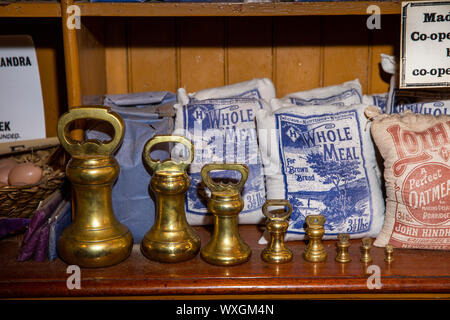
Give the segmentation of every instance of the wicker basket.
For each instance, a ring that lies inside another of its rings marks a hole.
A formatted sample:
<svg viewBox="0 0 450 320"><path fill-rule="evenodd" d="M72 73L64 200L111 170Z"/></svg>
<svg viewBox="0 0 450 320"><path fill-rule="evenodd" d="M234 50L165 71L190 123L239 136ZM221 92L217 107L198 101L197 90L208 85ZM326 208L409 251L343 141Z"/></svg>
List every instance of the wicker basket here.
<svg viewBox="0 0 450 320"><path fill-rule="evenodd" d="M31 162L40 166L43 170L43 176L39 183L31 185L17 186L0 186L0 218L27 218L31 216L37 208L40 202L58 189L62 188L65 181L65 173L63 167L54 167L48 164L58 150L58 146L46 149L11 156L20 163L27 162Z"/></svg>

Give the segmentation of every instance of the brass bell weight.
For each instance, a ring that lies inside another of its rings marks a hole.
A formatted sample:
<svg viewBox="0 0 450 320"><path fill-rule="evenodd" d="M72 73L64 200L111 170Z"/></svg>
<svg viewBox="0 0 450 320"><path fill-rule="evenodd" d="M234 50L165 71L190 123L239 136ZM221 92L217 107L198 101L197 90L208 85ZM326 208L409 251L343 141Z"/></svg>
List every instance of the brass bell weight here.
<svg viewBox="0 0 450 320"><path fill-rule="evenodd" d="M214 230L210 240L201 250L201 257L210 264L226 266L240 264L246 262L250 257L251 253L251 249L242 239L239 234L238 225L238 216L244 207L244 203L241 197L241 191L248 177L249 171L248 167L242 164L206 164L201 171L201 177L207 188L211 191L211 195L208 201L208 211L214 215ZM212 170L234 170L240 172L241 178L237 184L226 184L219 182L213 182L210 175Z"/></svg>
<svg viewBox="0 0 450 320"><path fill-rule="evenodd" d="M306 261L313 262L322 262L326 260L327 254L324 247L322 243L322 238L325 232L324 228L325 218L323 215L310 215L305 218L307 226L306 234L309 240L309 242L305 250L303 255Z"/></svg>
<svg viewBox="0 0 450 320"><path fill-rule="evenodd" d="M267 200L263 206L262 209L263 214L267 217L266 225L266 229L269 233L271 238L266 248L262 251L261 256L262 260L271 263L285 263L291 261L293 257L293 254L291 250L285 246L284 237L289 226L289 218L292 212L292 206L288 200L281 199L277 200ZM287 209L276 209L269 212L268 208L272 206L281 206L289 208Z"/></svg>
<svg viewBox="0 0 450 320"><path fill-rule="evenodd" d="M182 136L158 135L149 140L144 147L143 156L144 161L153 173L150 182L151 189L154 191L156 198L155 204L156 210L155 222L151 228L145 235L141 244L141 251L148 259L163 262L178 262L194 258L200 250L200 238L188 223L186 218L185 207L185 203L186 193L190 185L190 180L186 172L187 168L194 158L194 149L192 143ZM162 161L151 159L150 152L155 145L165 142L181 143L189 149L189 159L178 162L169 159Z"/></svg>
<svg viewBox="0 0 450 320"><path fill-rule="evenodd" d="M65 229L58 240L58 252L62 259L69 264L74 264L83 267L104 267L116 264L127 258L131 253L133 241L130 231L114 217L111 198L112 185L118 176L120 169L119 165L112 154L121 144L124 133L124 123L119 115L103 107L87 107L73 109L61 116L58 122L58 137L63 148L72 156L66 168L66 174L73 188L74 206L74 219L70 226ZM109 143L103 143L93 139L82 142L75 141L67 137L68 124L80 119L93 119L102 120L110 123L114 129L114 137Z"/></svg>

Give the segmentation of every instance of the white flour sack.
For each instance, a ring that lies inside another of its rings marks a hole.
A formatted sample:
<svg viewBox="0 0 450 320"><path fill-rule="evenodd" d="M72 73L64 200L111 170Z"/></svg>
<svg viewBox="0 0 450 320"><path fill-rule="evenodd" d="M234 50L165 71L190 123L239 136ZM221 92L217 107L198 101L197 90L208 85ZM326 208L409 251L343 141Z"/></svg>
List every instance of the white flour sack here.
<svg viewBox="0 0 450 320"><path fill-rule="evenodd" d="M382 196L381 183L376 171L377 164L373 144L370 137L370 128L365 129L368 120L364 114L365 105L360 104L351 106L334 106L330 105L311 107L288 106L280 108L272 114L263 110L256 115L260 148L266 179L267 199L287 199L294 206L285 240L303 240L305 233L305 217L311 214L322 214L326 218L324 239L335 239L339 233L348 233L351 238L372 237L377 236L382 227L384 216L384 200ZM267 241L262 237L259 243Z"/></svg>
<svg viewBox="0 0 450 320"><path fill-rule="evenodd" d="M246 98L265 99L268 103L272 99L276 97L275 89L271 80L267 78L258 78L251 80L242 82L220 87L204 89L194 93L184 94L183 101L178 101L183 104L187 104L189 99L194 100L200 100L220 98L241 97ZM180 90L185 90L181 88Z"/></svg>
<svg viewBox="0 0 450 320"><path fill-rule="evenodd" d="M437 117L406 112L402 114L386 115L376 115L371 127L372 136L384 160L384 173L387 197L386 202L386 215L383 228L373 245L383 247L388 244L401 248L434 249L450 250L450 168L449 164L450 154L450 116L443 115Z"/></svg>
<svg viewBox="0 0 450 320"><path fill-rule="evenodd" d="M386 111L387 101L388 97L388 93L378 93L380 94L363 95L362 103L365 104L372 106L375 106L381 109L384 114Z"/></svg>
<svg viewBox="0 0 450 320"><path fill-rule="evenodd" d="M362 104L362 90L361 85L358 79L357 79L340 84L319 88L318 88L307 91L292 93L287 95L281 99L284 102L288 102L298 106L315 105L332 105L347 106L355 104Z"/></svg>
<svg viewBox="0 0 450 320"><path fill-rule="evenodd" d="M254 118L257 111L269 108L264 99L242 98L237 98L230 98L199 100L193 100L186 105L176 104L175 134L184 135L194 143L195 153L194 162L190 165L189 174L191 181L191 186L187 193L186 204L187 221L193 225L211 224L213 222L211 214L207 212L207 196L209 192L203 184L200 173L203 166L210 163L237 163L246 164L249 168L250 173L241 195L244 201L244 207L238 218L240 224L258 224L264 221L261 209L265 201L265 187L263 170L258 145ZM233 171L213 171L210 176L214 179L218 179L237 183L240 179L240 173ZM179 95L183 95L183 90L179 91Z"/></svg>

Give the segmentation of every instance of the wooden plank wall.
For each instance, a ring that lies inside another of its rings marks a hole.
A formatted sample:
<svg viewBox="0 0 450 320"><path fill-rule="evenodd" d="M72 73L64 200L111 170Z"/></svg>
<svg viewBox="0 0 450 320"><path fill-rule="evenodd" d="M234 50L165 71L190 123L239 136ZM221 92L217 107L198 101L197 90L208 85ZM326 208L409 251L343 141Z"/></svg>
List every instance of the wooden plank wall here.
<svg viewBox="0 0 450 320"><path fill-rule="evenodd" d="M247 80L257 77L267 77L273 80L279 98L287 93L340 83L359 78L365 93L387 92L389 79L380 69L380 53L398 53L400 20L398 15L381 16L381 30L368 30L366 26L367 16L267 17L200 17L178 18L105 18L105 36L106 92L111 94L158 90L168 90L174 92L180 87L185 87L188 92Z"/></svg>

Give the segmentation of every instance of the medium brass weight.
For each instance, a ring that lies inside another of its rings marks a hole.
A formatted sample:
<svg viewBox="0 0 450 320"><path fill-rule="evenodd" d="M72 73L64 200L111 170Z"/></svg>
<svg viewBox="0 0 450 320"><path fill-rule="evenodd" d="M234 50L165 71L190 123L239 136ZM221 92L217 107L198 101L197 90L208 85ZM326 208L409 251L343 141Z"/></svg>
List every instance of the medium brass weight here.
<svg viewBox="0 0 450 320"><path fill-rule="evenodd" d="M271 263L285 263L291 261L293 257L292 251L285 246L284 237L289 226L289 218L292 212L292 206L288 200L280 199L274 199L272 200L267 200L263 206L262 209L263 214L267 217L266 226L267 229L270 234L270 240L266 248L262 251L261 256L262 260ZM288 210L282 209L276 209L268 212L267 208L271 206L283 206L288 208Z"/></svg>
<svg viewBox="0 0 450 320"><path fill-rule="evenodd" d="M202 180L211 192L211 196L208 200L208 211L214 215L214 230L209 243L204 246L201 251L201 257L210 264L226 266L240 264L246 262L250 257L251 253L251 249L242 239L239 234L238 225L238 214L243 210L244 203L241 197L241 191L248 177L249 171L248 166L241 164L207 164L202 168L201 173ZM226 184L219 182L213 182L210 176L210 172L214 170L234 170L241 173L241 180L236 184Z"/></svg>
<svg viewBox="0 0 450 320"><path fill-rule="evenodd" d="M112 155L122 142L124 131L124 123L119 115L103 107L86 107L72 109L60 117L58 124L58 135L61 145L72 157L66 168L66 173L74 190L74 219L71 225L64 230L58 241L58 251L61 257L65 262L83 267L104 267L116 264L127 258L131 253L133 241L132 236L128 228L119 222L114 216L111 199L112 185L118 176L120 169L118 163ZM107 143L102 143L96 140L87 140L83 142L75 141L67 137L68 124L80 119L96 119L110 122L115 132L113 139Z"/></svg>
<svg viewBox="0 0 450 320"><path fill-rule="evenodd" d="M326 260L327 254L323 246L322 242L322 238L325 232L324 228L325 218L323 215L317 214L319 215L308 215L305 219L307 226L306 234L309 238L309 242L305 250L303 255L306 261L313 262L322 262Z"/></svg>
<svg viewBox="0 0 450 320"><path fill-rule="evenodd" d="M141 244L141 251L148 259L163 262L178 262L190 259L195 257L199 251L200 247L200 238L188 223L186 218L185 207L185 201L186 193L190 185L190 180L186 172L187 168L194 159L194 149L192 143L187 139L181 136L167 135L158 135L149 140L144 147L143 156L144 162L149 166L153 173L150 183L152 189L155 193L156 197L156 215L154 224L144 237ZM165 142L171 142L180 143L187 147L189 152L189 159L178 162L169 159L162 161L151 159L150 152L153 146Z"/></svg>

